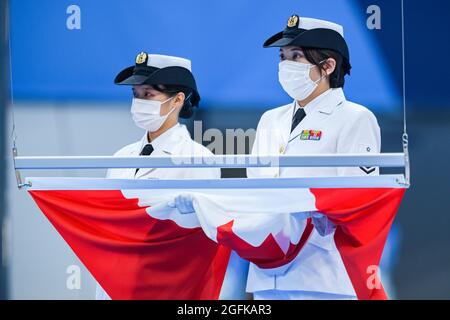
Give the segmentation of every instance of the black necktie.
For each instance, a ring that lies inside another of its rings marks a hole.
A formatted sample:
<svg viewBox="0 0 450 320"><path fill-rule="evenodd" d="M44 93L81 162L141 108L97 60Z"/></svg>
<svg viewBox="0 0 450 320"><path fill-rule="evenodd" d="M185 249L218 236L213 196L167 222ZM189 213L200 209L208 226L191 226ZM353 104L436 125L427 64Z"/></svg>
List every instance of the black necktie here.
<svg viewBox="0 0 450 320"><path fill-rule="evenodd" d="M153 146L150 144L146 144L148 145L145 145L140 154L142 157L142 155L147 156L151 154L154 150Z"/></svg>
<svg viewBox="0 0 450 320"><path fill-rule="evenodd" d="M147 146L146 144L140 153L140 156L147 156L151 154L154 150L153 146L151 144L147 144ZM138 172L139 168L136 168L135 175Z"/></svg>
<svg viewBox="0 0 450 320"><path fill-rule="evenodd" d="M303 108L298 108L298 109L295 114L293 118L293 120L291 128L291 133L304 118L306 115L306 114Z"/></svg>

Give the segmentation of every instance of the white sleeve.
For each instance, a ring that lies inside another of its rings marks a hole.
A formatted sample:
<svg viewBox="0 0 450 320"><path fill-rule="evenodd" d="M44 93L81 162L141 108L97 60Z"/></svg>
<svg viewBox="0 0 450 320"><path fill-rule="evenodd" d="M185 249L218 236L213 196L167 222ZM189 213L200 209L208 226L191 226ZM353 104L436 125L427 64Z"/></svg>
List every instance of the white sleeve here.
<svg viewBox="0 0 450 320"><path fill-rule="evenodd" d="M254 141L251 152L251 155L256 155L259 153L259 149L258 144L259 144L261 139L260 135L261 119L260 120L257 127L257 128ZM257 168L246 168L246 172L247 178L255 178L259 176L259 172L258 174L259 169Z"/></svg>
<svg viewBox="0 0 450 320"><path fill-rule="evenodd" d="M381 145L381 140L380 129L376 117L368 110L359 113L357 117L345 127L340 133L337 145L337 153L374 153L372 154L380 153ZM344 168L338 168L338 176L379 175L379 167L346 167Z"/></svg>
<svg viewBox="0 0 450 320"><path fill-rule="evenodd" d="M268 113L266 111L262 116L258 124L254 141L251 153L251 155L270 154L270 143L274 141L271 140L271 135L275 134L271 129L267 122L267 117ZM247 168L246 173L248 178L273 178L279 170L279 168Z"/></svg>
<svg viewBox="0 0 450 320"><path fill-rule="evenodd" d="M115 175L123 169L117 168L108 168L105 177L107 179L113 179ZM120 149L113 154L114 157L119 156L129 155L130 154L129 149L128 151L130 145L129 145Z"/></svg>

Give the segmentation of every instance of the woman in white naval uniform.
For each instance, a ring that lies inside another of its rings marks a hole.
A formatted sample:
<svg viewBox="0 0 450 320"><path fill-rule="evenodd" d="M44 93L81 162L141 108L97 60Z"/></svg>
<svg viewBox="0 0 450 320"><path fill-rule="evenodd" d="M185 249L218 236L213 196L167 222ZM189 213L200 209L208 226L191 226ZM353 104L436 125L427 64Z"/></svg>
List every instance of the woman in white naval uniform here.
<svg viewBox="0 0 450 320"><path fill-rule="evenodd" d="M270 38L264 43L264 47L280 47L279 82L288 95L293 99L291 103L265 112L258 125L256 137L252 154L284 154L288 155L344 153L380 153L380 130L374 114L363 106L347 101L343 93L344 75L349 74L351 68L348 48L345 40L342 26L326 21L301 17L294 15L289 18L285 29ZM356 295L339 253L334 242L335 227L323 215L316 214L312 216L315 229L299 254L289 265L282 268L269 270L259 268L251 263L247 284L247 291L253 293L255 299L356 299ZM303 177L365 175L378 175L378 168L275 168L247 169L248 178L273 177ZM305 218L292 214L298 224L306 224Z"/></svg>
<svg viewBox="0 0 450 320"><path fill-rule="evenodd" d="M115 156L131 156L135 155L148 156L208 156L212 154L209 150L191 139L190 135L185 126L179 123L179 117L188 118L193 114L193 108L198 106L200 98L191 69L191 62L183 58L161 55L149 54L142 52L136 58L136 64L121 71L115 79L115 84L132 86L133 96L131 111L132 117L136 125L146 131L141 140L126 146L115 153ZM217 179L221 177L220 169L214 168L187 169L157 168L146 168L138 169L133 168L129 169L108 169L107 178L120 179ZM192 209L185 205L183 198L179 196L174 204L181 213L188 213ZM96 299L109 299L108 294L97 284Z"/></svg>

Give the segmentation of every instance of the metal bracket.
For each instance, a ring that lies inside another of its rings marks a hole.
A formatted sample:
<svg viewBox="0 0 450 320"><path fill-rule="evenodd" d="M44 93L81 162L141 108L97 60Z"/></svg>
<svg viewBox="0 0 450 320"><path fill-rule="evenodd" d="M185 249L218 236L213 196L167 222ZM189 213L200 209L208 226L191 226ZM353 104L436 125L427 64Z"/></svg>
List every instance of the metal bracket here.
<svg viewBox="0 0 450 320"><path fill-rule="evenodd" d="M405 185L408 189L410 186L410 167L409 148L409 140L407 132L402 135L403 148L405 160Z"/></svg>
<svg viewBox="0 0 450 320"><path fill-rule="evenodd" d="M16 180L18 189L21 189L25 187L30 187L32 186L31 182L25 183L23 182L20 171L16 168L15 160L18 155L17 147L15 146L12 147L13 159L14 167Z"/></svg>

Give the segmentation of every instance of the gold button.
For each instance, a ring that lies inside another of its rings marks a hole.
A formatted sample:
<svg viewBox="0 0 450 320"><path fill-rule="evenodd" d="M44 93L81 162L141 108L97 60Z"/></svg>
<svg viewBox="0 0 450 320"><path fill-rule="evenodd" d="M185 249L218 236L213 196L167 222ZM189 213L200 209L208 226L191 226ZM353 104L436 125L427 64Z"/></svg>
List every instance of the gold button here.
<svg viewBox="0 0 450 320"><path fill-rule="evenodd" d="M282 154L283 154L285 150L283 146L282 145L279 149L279 153Z"/></svg>

